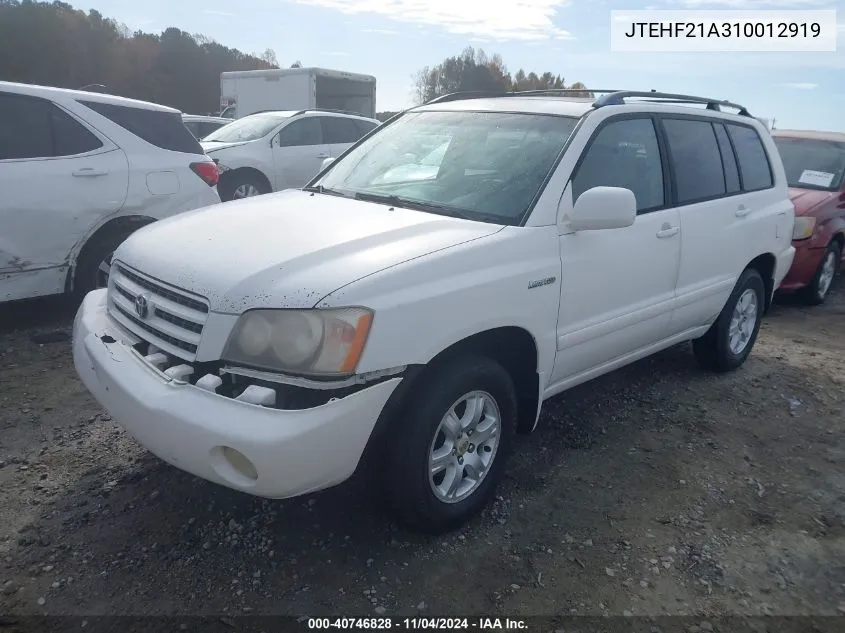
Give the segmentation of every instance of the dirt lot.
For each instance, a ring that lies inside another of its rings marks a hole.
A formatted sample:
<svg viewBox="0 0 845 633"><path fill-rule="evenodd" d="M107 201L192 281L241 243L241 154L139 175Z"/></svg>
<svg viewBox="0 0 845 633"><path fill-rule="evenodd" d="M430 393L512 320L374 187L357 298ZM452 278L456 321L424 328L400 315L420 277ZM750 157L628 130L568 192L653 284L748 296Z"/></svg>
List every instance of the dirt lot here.
<svg viewBox="0 0 845 633"><path fill-rule="evenodd" d="M260 501L193 478L152 458L99 409L74 375L68 341L36 336L69 330L73 312L56 301L4 308L0 316L0 614L440 614L514 615L547 614L619 615L834 614L845 612L845 277L840 277L828 304L811 310L787 301L774 306L749 362L730 376L712 376L697 369L686 345L569 392L547 404L538 433L521 441L497 501L484 516L454 535L438 539L404 533L373 509L357 480L312 497L278 502Z"/></svg>

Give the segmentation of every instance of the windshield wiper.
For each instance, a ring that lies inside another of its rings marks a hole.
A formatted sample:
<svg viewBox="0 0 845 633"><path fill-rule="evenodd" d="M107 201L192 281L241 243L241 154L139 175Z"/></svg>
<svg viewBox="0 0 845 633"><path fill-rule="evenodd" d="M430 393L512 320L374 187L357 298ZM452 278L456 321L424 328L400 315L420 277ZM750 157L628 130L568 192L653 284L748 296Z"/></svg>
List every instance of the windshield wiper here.
<svg viewBox="0 0 845 633"><path fill-rule="evenodd" d="M303 187L303 191L322 194L348 198L352 196L339 190L324 187L323 185L317 185L313 186L309 186Z"/></svg>
<svg viewBox="0 0 845 633"><path fill-rule="evenodd" d="M456 208L434 203L418 201L391 194L380 194L360 192L356 192L353 197L357 200L386 204L393 206L415 210L425 211L449 216L458 218L471 220L476 219L471 215Z"/></svg>

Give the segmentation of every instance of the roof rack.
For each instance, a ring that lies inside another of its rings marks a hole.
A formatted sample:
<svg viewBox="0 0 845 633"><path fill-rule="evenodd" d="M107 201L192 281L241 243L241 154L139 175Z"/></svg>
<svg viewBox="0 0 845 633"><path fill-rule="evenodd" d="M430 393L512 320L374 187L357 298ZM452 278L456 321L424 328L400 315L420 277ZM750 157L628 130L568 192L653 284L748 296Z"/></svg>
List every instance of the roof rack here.
<svg viewBox="0 0 845 633"><path fill-rule="evenodd" d="M687 103L706 104L706 109L720 112L722 106L737 109L740 116L751 116L746 107L729 101L688 95L658 92L653 90L651 91L619 91L604 95L598 98L593 105L597 108L612 105L624 105L626 98L636 97L653 99L659 103L682 104Z"/></svg>
<svg viewBox="0 0 845 633"><path fill-rule="evenodd" d="M627 91L615 89L596 89L592 88L570 89L545 89L521 91L478 91L456 92L440 96L428 101L425 105L468 99L534 96L572 96L576 94L602 94L593 103L593 107L598 108L613 105L625 105L625 99L634 97L651 99L658 103L677 104L706 104L706 110L721 111L721 107L727 107L737 109L740 116L751 116L746 107L729 101L688 95L659 92L655 90L647 91Z"/></svg>

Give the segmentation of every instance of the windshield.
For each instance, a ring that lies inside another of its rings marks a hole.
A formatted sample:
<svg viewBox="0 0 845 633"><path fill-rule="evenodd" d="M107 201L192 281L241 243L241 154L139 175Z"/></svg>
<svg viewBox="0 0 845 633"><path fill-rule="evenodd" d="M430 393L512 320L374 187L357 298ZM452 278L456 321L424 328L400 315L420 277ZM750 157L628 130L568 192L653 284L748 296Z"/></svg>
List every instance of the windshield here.
<svg viewBox="0 0 845 633"><path fill-rule="evenodd" d="M781 137L775 137L775 142L784 166L789 187L825 190L839 190L845 175L845 143L841 142L816 139Z"/></svg>
<svg viewBox="0 0 845 633"><path fill-rule="evenodd" d="M245 142L259 139L267 135L284 122L289 117L276 114L256 114L239 119L227 124L205 137L203 141L228 142Z"/></svg>
<svg viewBox="0 0 845 633"><path fill-rule="evenodd" d="M315 185L317 189L431 212L505 224L518 224L530 207L577 123L577 118L551 115L473 112L417 112L407 114L366 140L337 162Z"/></svg>

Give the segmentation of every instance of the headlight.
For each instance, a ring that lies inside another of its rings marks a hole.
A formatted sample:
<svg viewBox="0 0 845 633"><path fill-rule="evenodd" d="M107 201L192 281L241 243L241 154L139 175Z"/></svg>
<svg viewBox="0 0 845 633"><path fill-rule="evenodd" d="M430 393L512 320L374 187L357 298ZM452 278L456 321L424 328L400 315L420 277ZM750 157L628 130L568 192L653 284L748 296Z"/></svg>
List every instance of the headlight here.
<svg viewBox="0 0 845 633"><path fill-rule="evenodd" d="M284 371L303 374L334 375L348 375L354 373L365 345L373 318L372 310L356 307L336 309L290 309L252 310L245 313L239 318L226 344L222 359L230 362L275 371Z"/></svg>
<svg viewBox="0 0 845 633"><path fill-rule="evenodd" d="M815 226L817 220L813 217L796 217L793 232L793 240L799 240L806 239L812 236Z"/></svg>

